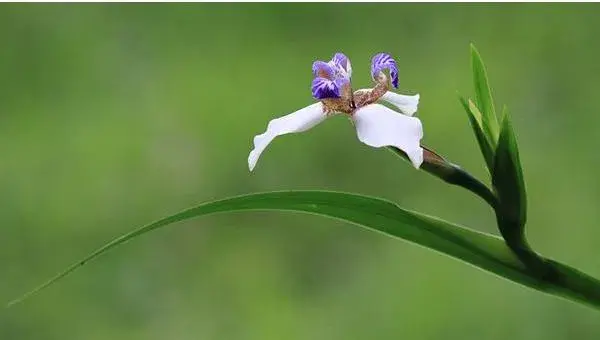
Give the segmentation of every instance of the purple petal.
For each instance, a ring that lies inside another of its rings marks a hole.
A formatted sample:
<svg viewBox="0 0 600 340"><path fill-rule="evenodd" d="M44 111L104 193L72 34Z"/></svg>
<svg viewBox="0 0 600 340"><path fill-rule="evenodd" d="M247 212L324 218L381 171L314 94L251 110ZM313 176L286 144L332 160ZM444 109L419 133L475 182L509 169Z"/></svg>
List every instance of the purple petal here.
<svg viewBox="0 0 600 340"><path fill-rule="evenodd" d="M384 70L389 69L393 87L398 89L398 70L397 65L395 61L389 54L383 53L378 53L372 58L371 69L372 78L375 79L377 75Z"/></svg>
<svg viewBox="0 0 600 340"><path fill-rule="evenodd" d="M350 74L351 72L351 65L349 59L342 53L337 52L334 56L331 61L334 64L339 68L343 69L346 73Z"/></svg>
<svg viewBox="0 0 600 340"><path fill-rule="evenodd" d="M335 73L331 66L327 63L322 61L315 61L312 66L312 70L314 78L315 77L320 77L328 79L332 79Z"/></svg>
<svg viewBox="0 0 600 340"><path fill-rule="evenodd" d="M330 98L340 98L340 89L335 82L325 78L321 77L316 77L312 82L312 94L314 98L320 100Z"/></svg>

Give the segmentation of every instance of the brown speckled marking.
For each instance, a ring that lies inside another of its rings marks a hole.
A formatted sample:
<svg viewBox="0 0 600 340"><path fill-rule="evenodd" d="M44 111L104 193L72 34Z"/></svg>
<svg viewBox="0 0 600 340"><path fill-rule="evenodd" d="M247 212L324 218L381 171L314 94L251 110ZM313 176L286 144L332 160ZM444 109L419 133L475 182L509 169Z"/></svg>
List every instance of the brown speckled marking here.
<svg viewBox="0 0 600 340"><path fill-rule="evenodd" d="M342 90L340 98L327 98L322 100L325 107L325 112L329 114L336 112L340 112L344 113L351 114L355 109L352 90L350 82L342 88Z"/></svg>
<svg viewBox="0 0 600 340"><path fill-rule="evenodd" d="M323 99L322 101L324 105L324 110L327 115L330 115L336 112L346 113L351 116L358 109L367 105L374 103L389 90L389 83L387 77L381 72L377 77L376 84L372 90L358 90L352 93L351 85L347 84L342 90L341 98L333 98Z"/></svg>

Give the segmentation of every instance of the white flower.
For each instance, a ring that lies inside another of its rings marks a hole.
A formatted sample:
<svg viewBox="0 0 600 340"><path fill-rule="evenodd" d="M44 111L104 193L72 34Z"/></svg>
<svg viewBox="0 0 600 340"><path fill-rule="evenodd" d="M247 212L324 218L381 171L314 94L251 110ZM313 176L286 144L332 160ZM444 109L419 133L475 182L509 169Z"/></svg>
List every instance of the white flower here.
<svg viewBox="0 0 600 340"><path fill-rule="evenodd" d="M313 96L321 101L284 116L272 120L263 134L257 135L254 139L254 148L250 153L248 160L249 170L253 170L261 154L276 136L305 131L324 121L332 113L345 113L351 118L357 131L358 139L365 144L376 148L388 146L396 147L405 152L415 167L419 168L423 161L423 150L420 145L423 134L422 124L418 118L412 117L417 110L419 95L409 96L388 92L389 82L383 70L389 70L392 84L397 88L398 82L398 72L395 61L387 54L380 53L373 58L371 69L373 78L378 84L372 89L363 89L352 93L350 82L351 68L349 60L340 52L328 63L318 61L313 64L313 73L315 77L312 88ZM377 103L378 100L383 100L398 108L399 112Z"/></svg>

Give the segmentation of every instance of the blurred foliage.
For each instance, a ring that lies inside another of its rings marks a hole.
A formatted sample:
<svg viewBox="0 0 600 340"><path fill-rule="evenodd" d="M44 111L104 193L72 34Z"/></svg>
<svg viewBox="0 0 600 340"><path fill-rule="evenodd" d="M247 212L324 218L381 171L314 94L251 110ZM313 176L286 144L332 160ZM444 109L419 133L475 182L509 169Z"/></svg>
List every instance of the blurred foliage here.
<svg viewBox="0 0 600 340"><path fill-rule="evenodd" d="M265 152L254 173L248 173L246 161L253 135L262 132L269 119L310 104L311 63L343 50L353 61L355 88L369 86L369 57L382 50L394 54L399 62L401 91L421 94L420 116L425 124L425 144L483 178L486 170L455 90L472 94L468 44L474 41L485 60L496 102L509 105L528 189L528 238L537 250L600 277L599 182L600 158L593 153L600 131L598 84L600 64L598 5L501 4L335 4L182 4L112 5L4 4L0 6L0 87L3 93L0 102L0 256L2 272L0 299L9 300L118 234L201 201L247 192L286 189L334 189L381 196L411 208L488 232L495 232L493 213L474 196L411 168L386 150L373 150L359 143L347 120L340 116L304 134L281 137ZM151 234L113 252L26 303L0 313L0 339L397 339L599 339L598 312L526 289L436 253L339 222L299 214L245 213L236 215L208 217Z"/></svg>

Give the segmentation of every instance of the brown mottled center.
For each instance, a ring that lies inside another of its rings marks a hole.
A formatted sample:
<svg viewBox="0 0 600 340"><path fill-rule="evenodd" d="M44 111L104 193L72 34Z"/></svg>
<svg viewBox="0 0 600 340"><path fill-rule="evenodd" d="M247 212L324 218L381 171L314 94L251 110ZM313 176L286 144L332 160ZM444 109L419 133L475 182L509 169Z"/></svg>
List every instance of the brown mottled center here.
<svg viewBox="0 0 600 340"><path fill-rule="evenodd" d="M329 114L339 112L352 116L356 110L367 105L375 103L381 97L389 90L388 78L381 72L376 79L376 84L371 90L359 90L352 92L350 83L343 87L340 98L330 98L322 100L325 108L325 113Z"/></svg>

